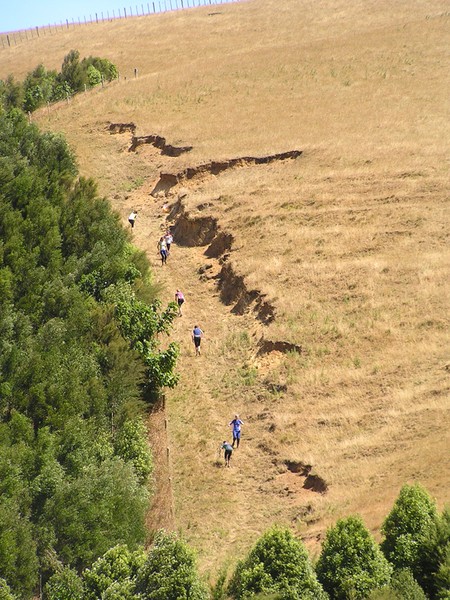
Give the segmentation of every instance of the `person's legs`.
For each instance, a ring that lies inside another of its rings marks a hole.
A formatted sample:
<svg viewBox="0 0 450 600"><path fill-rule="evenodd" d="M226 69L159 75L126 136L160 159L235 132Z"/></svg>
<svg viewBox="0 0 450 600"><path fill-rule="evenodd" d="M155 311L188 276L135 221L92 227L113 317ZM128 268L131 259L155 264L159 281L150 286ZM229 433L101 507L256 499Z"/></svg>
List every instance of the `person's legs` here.
<svg viewBox="0 0 450 600"><path fill-rule="evenodd" d="M239 448L240 438L240 431L239 431L235 433L236 437L236 447Z"/></svg>

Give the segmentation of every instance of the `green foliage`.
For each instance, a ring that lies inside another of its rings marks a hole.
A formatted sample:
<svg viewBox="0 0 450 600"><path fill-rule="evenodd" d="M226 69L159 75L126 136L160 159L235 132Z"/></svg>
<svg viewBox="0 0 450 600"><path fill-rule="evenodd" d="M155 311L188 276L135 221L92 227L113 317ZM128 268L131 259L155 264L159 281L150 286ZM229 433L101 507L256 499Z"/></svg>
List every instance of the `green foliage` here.
<svg viewBox="0 0 450 600"><path fill-rule="evenodd" d="M440 600L448 600L450 597L450 546L448 543L445 548L445 556L443 557L435 574L434 583L435 597Z"/></svg>
<svg viewBox="0 0 450 600"><path fill-rule="evenodd" d="M46 103L51 101L56 80L57 75L56 71L47 72L44 66L40 63L33 71L28 74L23 83L24 98L23 107L24 111L33 111Z"/></svg>
<svg viewBox="0 0 450 600"><path fill-rule="evenodd" d="M138 482L131 466L118 459L105 461L99 465L87 465L80 476L74 480L65 480L61 488L56 490L52 497L47 500L42 515L46 524L52 528L56 537L55 549L63 561L78 568L86 567L113 545L119 543L127 543L131 548L145 538L144 518L147 506L148 493Z"/></svg>
<svg viewBox="0 0 450 600"><path fill-rule="evenodd" d="M178 308L174 302L170 303L165 310L161 310L161 303L155 300L150 306L130 295L128 299L120 298L116 303L116 317L121 331L125 338L129 340L131 348L137 350L147 368L148 385L152 389L167 387L173 388L178 381L179 377L174 371L175 366L178 355L178 345L172 342L168 346L166 350L159 350L158 335L162 333L168 334L172 323L178 313Z"/></svg>
<svg viewBox="0 0 450 600"><path fill-rule="evenodd" d="M115 450L116 454L126 461L128 461L133 465L135 473L139 481L143 483L146 482L152 470L152 458L150 449L147 440L147 431L144 423L142 419L137 419L133 421L127 420L118 433L115 443Z"/></svg>
<svg viewBox="0 0 450 600"><path fill-rule="evenodd" d="M0 356L0 571L12 591L25 600L37 590L40 573L44 582L58 572L51 585L64 585L63 567L82 569L118 543L128 543L131 549L145 540L145 513L148 506L148 491L145 481L151 469L144 428L136 413L142 401L142 384L147 369L138 354L122 336L115 318L113 305L105 301L108 289L149 289L146 283L140 282L141 274L149 271L141 255L130 247L128 236L106 200L98 198L94 182L77 178L75 159L61 135L42 134L16 109L0 114ZM36 80L46 75L41 67L32 74ZM94 281L94 286L83 285L84 281Z"/></svg>
<svg viewBox="0 0 450 600"><path fill-rule="evenodd" d="M373 538L365 527L360 517L353 516L346 519L339 520L335 526L328 530L326 536L316 570L318 578L332 599L343 600L350 596L356 600L366 598L371 591L388 583L390 579L392 569Z"/></svg>
<svg viewBox="0 0 450 600"><path fill-rule="evenodd" d="M424 488L419 485L404 485L391 511L383 523L382 532L385 537L381 547L388 560L393 564L396 569L409 568L415 576L420 572L419 564L426 537L430 534L437 521L437 514L435 505Z"/></svg>
<svg viewBox="0 0 450 600"><path fill-rule="evenodd" d="M85 600L85 592L83 582L74 570L67 567L65 567L51 576L45 587L44 594L45 600Z"/></svg>
<svg viewBox="0 0 450 600"><path fill-rule="evenodd" d="M29 517L21 514L16 498L3 495L0 504L0 573L9 584L13 591L23 598L29 597L37 581L38 563L36 552L36 545L33 538L33 532Z"/></svg>
<svg viewBox="0 0 450 600"><path fill-rule="evenodd" d="M78 50L71 50L64 58L61 69L60 80L66 82L74 92L78 92L84 90L84 85L87 81L86 74L79 61L80 55Z"/></svg>
<svg viewBox="0 0 450 600"><path fill-rule="evenodd" d="M102 76L100 72L92 65L90 65L87 69L87 79L90 87L93 87L101 83L102 79Z"/></svg>
<svg viewBox="0 0 450 600"><path fill-rule="evenodd" d="M138 550L134 552L130 551L127 546L122 544L114 547L109 550L101 557L95 561L91 568L84 571L83 576L87 592L87 600L99 598L132 598L136 576L139 570L143 565L146 559L146 553L142 550ZM119 593L123 594L121 597Z"/></svg>
<svg viewBox="0 0 450 600"><path fill-rule="evenodd" d="M142 600L207 600L208 594L205 587L200 580L197 572L194 555L187 545L173 534L167 534L163 532L159 532L152 547L149 552L147 560L138 573L136 584L136 591L141 594Z"/></svg>
<svg viewBox="0 0 450 600"><path fill-rule="evenodd" d="M257 594L274 594L277 598L289 600L302 599L323 599L327 597L317 580L303 544L294 538L292 534L286 529L273 528L264 534L257 542L245 560L239 563L230 583L229 589L232 597L237 599L253 597Z"/></svg>
<svg viewBox="0 0 450 600"><path fill-rule="evenodd" d="M438 597L438 590L440 594L444 588L450 589L450 507L447 507L434 523L426 535L421 546L421 550L419 560L416 569L416 577L423 588L431 598Z"/></svg>
<svg viewBox="0 0 450 600"><path fill-rule="evenodd" d="M71 50L64 58L60 73L45 70L44 65L40 64L32 71L28 73L23 83L16 82L11 74L5 81L0 80L0 108L7 110L14 108L20 108L28 112L32 112L49 102L54 102L65 99L76 93L84 91L85 86L93 87L99 84L104 80L109 82L118 77L117 67L107 59L91 56L80 61L79 51Z"/></svg>
<svg viewBox="0 0 450 600"><path fill-rule="evenodd" d="M15 600L15 597L11 592L10 588L7 583L4 579L0 578L0 600Z"/></svg>
<svg viewBox="0 0 450 600"><path fill-rule="evenodd" d="M371 593L367 600L428 600L423 590L414 578L411 572L407 568L394 572L394 573L389 584Z"/></svg>

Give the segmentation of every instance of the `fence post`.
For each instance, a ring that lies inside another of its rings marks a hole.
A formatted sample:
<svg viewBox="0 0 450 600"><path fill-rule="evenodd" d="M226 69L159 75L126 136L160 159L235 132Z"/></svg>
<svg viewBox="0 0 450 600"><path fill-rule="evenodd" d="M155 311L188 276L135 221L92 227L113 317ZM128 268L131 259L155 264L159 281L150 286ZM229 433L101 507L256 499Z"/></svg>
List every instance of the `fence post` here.
<svg viewBox="0 0 450 600"><path fill-rule="evenodd" d="M96 23L98 23L98 17L97 13L95 13Z"/></svg>
<svg viewBox="0 0 450 600"><path fill-rule="evenodd" d="M152 5L153 3L153 13L155 13L156 12L155 8L155 4L153 1Z"/></svg>
<svg viewBox="0 0 450 600"><path fill-rule="evenodd" d="M124 18L127 18L126 9L124 6Z"/></svg>

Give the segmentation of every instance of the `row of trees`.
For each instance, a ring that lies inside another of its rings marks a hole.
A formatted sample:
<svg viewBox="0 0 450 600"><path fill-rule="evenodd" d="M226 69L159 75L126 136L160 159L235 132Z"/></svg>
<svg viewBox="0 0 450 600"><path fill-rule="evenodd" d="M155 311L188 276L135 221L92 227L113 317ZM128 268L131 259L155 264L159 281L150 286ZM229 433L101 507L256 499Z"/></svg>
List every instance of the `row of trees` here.
<svg viewBox="0 0 450 600"><path fill-rule="evenodd" d="M148 508L152 463L144 420L147 403L158 395L161 386L177 383L173 370L177 354L176 345L159 346L165 332L169 332L177 308L173 304L163 311L155 296L145 256L130 245L129 236L106 200L98 197L94 181L78 178L74 157L62 136L39 132L17 108L7 112L0 108L0 576L19 599L29 598L55 573L66 567L82 572L114 545L125 544L133 551L146 541L145 514Z"/></svg>
<svg viewBox="0 0 450 600"><path fill-rule="evenodd" d="M352 516L338 521L336 525L328 530L315 569L310 563L304 547L289 531L275 528L262 536L244 561L239 563L228 587L231 597L237 600L254 597L283 600L311 599L320 600L328 598L332 600L403 600L450 599L450 511L446 510L439 516L434 503L422 486L403 486L397 501L381 528L385 539L379 546L366 528L360 517Z"/></svg>
<svg viewBox="0 0 450 600"><path fill-rule="evenodd" d="M53 103L100 84L103 80L109 82L118 77L117 67L107 59L91 56L80 61L80 53L76 50L71 50L64 58L60 72L53 70L49 71L41 64L28 74L23 82L17 82L11 74L4 81L0 79L0 103L5 109L20 108L28 112L32 112L48 103Z"/></svg>
<svg viewBox="0 0 450 600"><path fill-rule="evenodd" d="M228 598L243 600L252 598L263 600L420 600L432 599L448 600L450 596L450 510L438 514L426 491L419 486L405 486L383 526L384 540L379 547L358 516L340 520L327 532L320 556L314 568L302 543L286 529L274 527L261 536L244 560L239 563L228 583L225 572L210 591L199 577L193 552L174 534L158 533L149 551L138 549L133 552L125 545L119 545L109 550L81 573L62 565L48 581L44 589L44 600L224 600ZM7 600L15 599L5 582L0 580L0 599Z"/></svg>

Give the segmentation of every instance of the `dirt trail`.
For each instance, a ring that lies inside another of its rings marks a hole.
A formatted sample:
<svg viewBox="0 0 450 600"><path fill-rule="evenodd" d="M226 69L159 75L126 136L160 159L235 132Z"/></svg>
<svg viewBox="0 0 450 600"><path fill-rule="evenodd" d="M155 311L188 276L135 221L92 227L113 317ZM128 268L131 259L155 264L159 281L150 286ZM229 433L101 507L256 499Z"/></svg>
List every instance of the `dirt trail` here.
<svg viewBox="0 0 450 600"><path fill-rule="evenodd" d="M224 439L230 439L231 428L227 425L237 411L246 422L244 398L223 399L220 392L222 376L228 371L232 378L237 365L226 365L227 357L223 355L223 344L235 333L246 331L259 340L261 326L251 315L235 316L220 302L214 280L201 281L197 270L204 264L215 262L203 256L205 248L183 248L174 243L167 265L161 266L156 245L165 225L165 216L161 209L162 201L149 197L145 186L128 198L129 206L138 208L138 217L133 233L133 242L147 253L157 281L163 285L162 300L166 302L172 300L176 289L180 287L186 298L182 316L176 320L173 337L180 345L181 353L178 367L181 377L177 388L166 393L166 416L160 410L150 417L149 423L155 458L157 487L154 504L148 518L149 527L181 528L203 555L203 564L209 568L213 566L215 556L208 556L208 547L219 546L222 539L227 545L237 542L240 527L250 527L258 532L258 518L252 505L252 498L261 474L271 466L270 461L257 448L257 430L247 421L244 426L241 448L234 452L231 469L225 469L217 448ZM205 333L200 357L195 356L191 335L194 324L199 324ZM172 512L173 500L169 477L173 480L175 495L175 516ZM165 416L168 425L166 442L164 427ZM190 486L182 485L181 481L190 481Z"/></svg>

